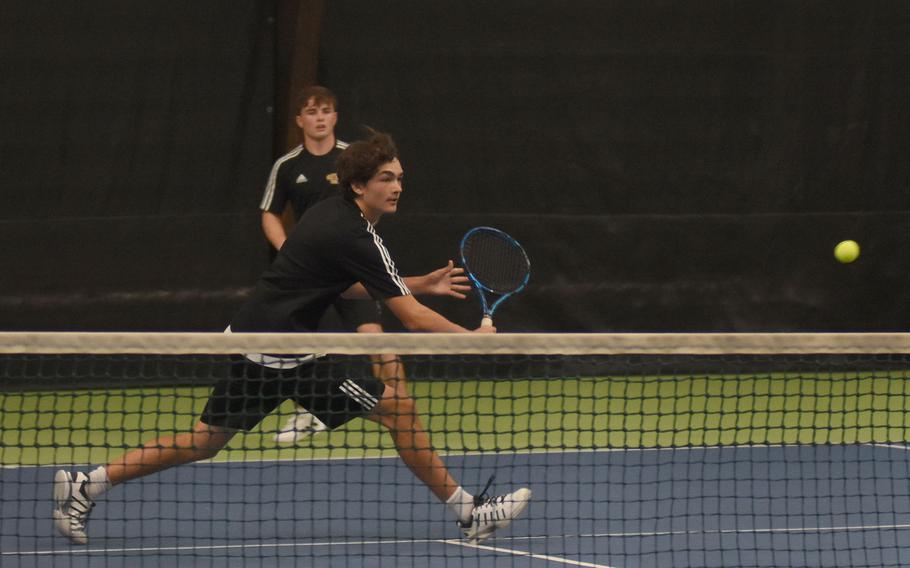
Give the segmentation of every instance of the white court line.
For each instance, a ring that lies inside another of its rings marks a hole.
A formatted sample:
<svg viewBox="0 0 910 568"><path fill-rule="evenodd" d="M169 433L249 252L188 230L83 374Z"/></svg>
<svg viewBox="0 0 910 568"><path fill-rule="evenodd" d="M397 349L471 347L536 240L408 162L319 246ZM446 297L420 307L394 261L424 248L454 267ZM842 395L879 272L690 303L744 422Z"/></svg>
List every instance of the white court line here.
<svg viewBox="0 0 910 568"><path fill-rule="evenodd" d="M504 553L519 556L523 556L531 558L544 560L557 563L590 568L614 568L606 565L574 560L550 555L538 554L527 551L471 543L455 540L448 540L444 543L500 553Z"/></svg>
<svg viewBox="0 0 910 568"><path fill-rule="evenodd" d="M625 532L613 533L595 533L574 535L577 538L638 538L664 536L681 536L729 534L784 534L852 532L859 532L881 530L910 530L910 524L890 524L888 525L861 525L818 527L793 527L771 528L737 529L712 529L677 531ZM546 536L524 537L512 537L512 540L527 540L545 538L557 538ZM573 535L560 535L558 538L571 538Z"/></svg>
<svg viewBox="0 0 910 568"><path fill-rule="evenodd" d="M396 539L384 540L275 543L255 543L212 545L194 545L159 547L110 548L80 548L28 551L0 552L0 556L39 556L72 555L95 553L117 554L136 553L188 552L242 549L292 548L297 547L311 548L341 546L391 545L414 544L441 544L467 546L524 556L543 558L544 556L522 551L485 545L473 545L462 541L447 539ZM720 529L672 531L614 532L603 533L514 536L502 540L517 542L553 539L639 538L669 536L687 536L729 534L755 534L859 532L877 530L910 530L910 524L892 524L890 525L863 525L820 527L800 527L737 529ZM554 557L548 559L578 566L601 568L612 568L608 566L581 562Z"/></svg>
<svg viewBox="0 0 910 568"><path fill-rule="evenodd" d="M905 451L910 450L910 446L903 444L897 444L875 443L871 443L867 445L875 447L881 447L885 448L903 450Z"/></svg>
<svg viewBox="0 0 910 568"><path fill-rule="evenodd" d="M910 530L910 524L889 524L885 525L858 525L819 527L792 527L741 529L707 529L697 530L616 532L549 535L511 536L507 539L511 541L524 541L575 538L579 539L616 538L645 538L667 536L684 536L738 534L818 534L844 532L859 532L881 530ZM459 541L445 541L450 544L467 544Z"/></svg>
<svg viewBox="0 0 910 568"><path fill-rule="evenodd" d="M423 540L383 540L361 541L336 541L324 543L279 543L219 545L180 546L160 547L106 548L5 552L0 552L0 556L38 556L75 555L99 553L111 554L142 553L191 552L240 549L256 549L304 547L311 548L337 546L392 545L409 544L439 544L456 545L527 557L587 568L614 568L606 565L573 560L549 555L538 554L519 550L468 543L456 540L421 539ZM555 537L530 537L534 538L557 538ZM558 538L565 538L564 534Z"/></svg>
<svg viewBox="0 0 910 568"><path fill-rule="evenodd" d="M411 544L446 543L437 539L401 539L397 540L336 541L304 543L300 542L286 543L255 543L212 545L195 545L144 547L120 548L81 548L12 552L0 552L0 556L16 555L21 556L45 556L65 554L72 555L99 553L117 554L132 553L191 552L242 549L294 548L299 547L313 548L320 547Z"/></svg>

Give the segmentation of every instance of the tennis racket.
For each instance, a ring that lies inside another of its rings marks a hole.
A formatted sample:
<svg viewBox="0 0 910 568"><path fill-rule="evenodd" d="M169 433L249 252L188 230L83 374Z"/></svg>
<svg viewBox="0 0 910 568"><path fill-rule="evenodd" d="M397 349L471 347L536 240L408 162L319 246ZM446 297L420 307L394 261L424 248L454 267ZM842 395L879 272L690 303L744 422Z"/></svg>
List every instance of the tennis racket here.
<svg viewBox="0 0 910 568"><path fill-rule="evenodd" d="M501 230L490 227L477 227L468 231L461 240L460 247L461 264L478 293L483 311L482 327L493 326L492 316L496 309L508 298L524 289L529 281L530 271L530 262L522 246L513 238Z"/></svg>

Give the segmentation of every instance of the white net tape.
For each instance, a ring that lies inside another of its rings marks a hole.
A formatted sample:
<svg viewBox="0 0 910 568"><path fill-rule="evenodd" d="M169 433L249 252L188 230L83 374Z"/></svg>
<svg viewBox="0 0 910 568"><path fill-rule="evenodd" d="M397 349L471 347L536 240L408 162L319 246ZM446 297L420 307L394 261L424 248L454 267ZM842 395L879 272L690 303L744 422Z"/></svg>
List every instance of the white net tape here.
<svg viewBox="0 0 910 568"><path fill-rule="evenodd" d="M72 353L101 354L223 354L257 352L297 354L316 353L361 354L393 353L403 355L444 354L633 355L675 354L679 355L748 354L879 354L910 353L910 333L634 333L628 334L546 333L453 334L388 333L384 334L323 333L309 334L236 333L230 334L214 333L44 332L0 332L0 354L49 354Z"/></svg>

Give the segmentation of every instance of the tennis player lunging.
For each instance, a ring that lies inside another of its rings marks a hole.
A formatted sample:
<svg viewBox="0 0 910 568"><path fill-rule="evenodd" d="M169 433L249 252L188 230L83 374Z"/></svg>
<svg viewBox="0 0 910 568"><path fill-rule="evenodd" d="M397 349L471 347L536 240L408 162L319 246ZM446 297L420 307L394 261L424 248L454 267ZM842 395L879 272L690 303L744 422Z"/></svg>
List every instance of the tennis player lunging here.
<svg viewBox="0 0 910 568"><path fill-rule="evenodd" d="M58 532L77 544L87 544L86 524L97 499L115 485L172 467L214 457L239 431L249 431L287 398L301 404L330 428L336 428L360 415L389 429L401 459L438 499L450 507L466 539L479 543L506 526L524 510L532 495L526 487L498 497L472 496L457 483L433 449L420 421L413 401L404 388L388 385L371 376L353 376L342 358L329 356L316 362L316 356L247 355L232 360L230 377L216 383L199 421L191 432L157 438L88 473L57 470L54 485L54 521ZM418 302L412 293L463 297L465 277L452 264L420 277L402 278L374 227L382 215L396 212L402 191L402 169L395 144L388 135L376 133L367 140L352 143L339 158L338 171L344 194L313 206L290 235L270 268L262 275L253 292L231 322L231 330L239 332L314 332L321 316L339 295L355 298L377 297L412 331L441 332L469 332ZM479 328L473 332L495 331L495 328Z"/></svg>
<svg viewBox="0 0 910 568"><path fill-rule="evenodd" d="M296 224L307 210L320 201L340 194L341 188L337 171L337 159L349 143L336 139L335 128L338 121L338 99L328 88L312 84L298 93L294 123L299 130L301 144L277 160L271 169L260 204L263 232L276 252L282 247L288 235L282 220L283 211L290 205ZM383 333L381 306L375 299L359 300L339 297L332 304L346 330L362 333ZM276 441L284 443L300 442L315 433L324 430L325 426L306 409L298 405L295 412L275 436ZM404 369L399 357L392 354L373 355L373 375L388 383L405 381Z"/></svg>

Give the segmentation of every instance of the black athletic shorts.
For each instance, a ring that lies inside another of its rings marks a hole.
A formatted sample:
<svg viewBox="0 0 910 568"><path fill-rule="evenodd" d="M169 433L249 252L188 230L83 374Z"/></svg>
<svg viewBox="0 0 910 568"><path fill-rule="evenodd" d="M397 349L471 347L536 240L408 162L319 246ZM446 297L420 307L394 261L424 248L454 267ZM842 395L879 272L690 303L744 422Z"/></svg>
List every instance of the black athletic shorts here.
<svg viewBox="0 0 910 568"><path fill-rule="evenodd" d="M330 429L334 429L355 418L370 413L383 394L386 385L371 376L368 364L355 357L327 356L291 369L274 369L254 363L243 357L232 357L229 378L222 379L216 383L201 417L202 422L209 425L249 431L284 401L290 398L308 410Z"/></svg>
<svg viewBox="0 0 910 568"><path fill-rule="evenodd" d="M373 323L380 324L382 317L381 306L380 302L373 300L355 300L339 298L333 303L335 308L339 314L341 320L349 329L349 331L356 331L359 326L366 324Z"/></svg>

